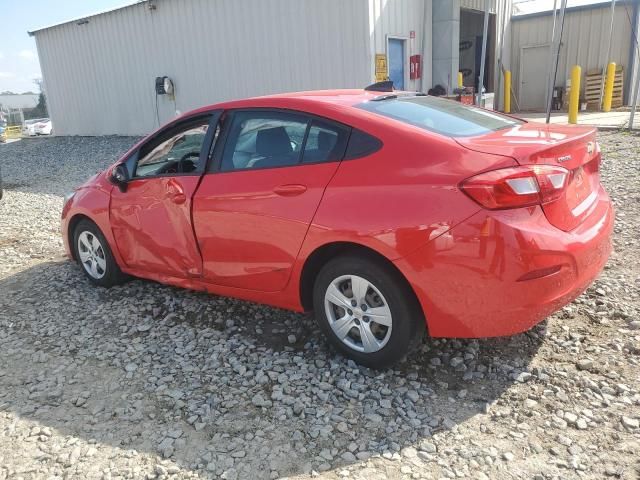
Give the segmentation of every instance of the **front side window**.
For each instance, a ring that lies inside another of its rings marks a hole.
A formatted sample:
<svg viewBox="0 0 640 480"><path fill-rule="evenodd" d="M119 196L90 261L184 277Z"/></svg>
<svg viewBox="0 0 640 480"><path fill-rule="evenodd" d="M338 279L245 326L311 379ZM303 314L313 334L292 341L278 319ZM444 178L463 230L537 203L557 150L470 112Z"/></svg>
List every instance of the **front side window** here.
<svg viewBox="0 0 640 480"><path fill-rule="evenodd" d="M377 101L370 101L357 105L359 108L450 137L456 137L480 135L522 124L523 122L497 113L471 106L467 106L455 101L429 96L411 96L385 99Z"/></svg>
<svg viewBox="0 0 640 480"><path fill-rule="evenodd" d="M170 174L189 174L199 169L200 154L206 135L209 123L209 117L192 121L152 140L141 148L135 173L135 177L145 177Z"/></svg>

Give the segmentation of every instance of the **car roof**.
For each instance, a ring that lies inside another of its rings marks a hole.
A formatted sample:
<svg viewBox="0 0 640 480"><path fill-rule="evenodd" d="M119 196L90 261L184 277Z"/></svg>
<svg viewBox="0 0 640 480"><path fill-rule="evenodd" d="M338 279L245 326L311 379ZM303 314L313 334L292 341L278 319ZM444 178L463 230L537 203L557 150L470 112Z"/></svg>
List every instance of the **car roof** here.
<svg viewBox="0 0 640 480"><path fill-rule="evenodd" d="M339 90L327 90L307 91L270 95L265 98L276 98L287 99L294 98L312 101L352 106L378 97L385 92L369 91L361 89L341 89ZM393 92L386 92L388 94Z"/></svg>
<svg viewBox="0 0 640 480"><path fill-rule="evenodd" d="M352 107L361 103L375 99L382 96L395 95L415 94L417 92L407 92L395 91L391 92L369 91L362 89L337 89L333 90L324 90L293 92L254 97L238 100L234 100L206 106L186 113L182 117L217 109L247 108L254 107L280 107L285 108L295 106L300 107L304 105L347 107Z"/></svg>

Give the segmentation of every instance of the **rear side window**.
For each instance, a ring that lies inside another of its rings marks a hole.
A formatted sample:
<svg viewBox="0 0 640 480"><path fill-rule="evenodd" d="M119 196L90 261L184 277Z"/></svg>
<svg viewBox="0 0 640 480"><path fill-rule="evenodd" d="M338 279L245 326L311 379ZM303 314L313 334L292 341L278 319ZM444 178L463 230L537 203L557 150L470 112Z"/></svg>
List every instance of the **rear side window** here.
<svg viewBox="0 0 640 480"><path fill-rule="evenodd" d="M347 143L348 135L348 129L341 127L319 120L314 119L311 124L307 136L302 162L305 163L318 163L323 162L338 161L342 159L344 155Z"/></svg>
<svg viewBox="0 0 640 480"><path fill-rule="evenodd" d="M222 157L221 171L226 171L284 166L298 164L309 119L302 115L277 112L269 112L241 111L234 114L229 134Z"/></svg>
<svg viewBox="0 0 640 480"><path fill-rule="evenodd" d="M437 133L451 137L476 136L522 124L523 122L500 114L475 107L464 105L458 102L431 96L414 96L386 99L378 101L369 101L358 105L356 107Z"/></svg>
<svg viewBox="0 0 640 480"><path fill-rule="evenodd" d="M221 161L221 171L247 170L339 161L344 157L350 131L348 127L330 121L293 112L264 110L255 110L237 111L232 115Z"/></svg>
<svg viewBox="0 0 640 480"><path fill-rule="evenodd" d="M356 159L370 155L382 148L382 142L377 138L364 132L354 128L351 133L346 152L344 156L344 160Z"/></svg>

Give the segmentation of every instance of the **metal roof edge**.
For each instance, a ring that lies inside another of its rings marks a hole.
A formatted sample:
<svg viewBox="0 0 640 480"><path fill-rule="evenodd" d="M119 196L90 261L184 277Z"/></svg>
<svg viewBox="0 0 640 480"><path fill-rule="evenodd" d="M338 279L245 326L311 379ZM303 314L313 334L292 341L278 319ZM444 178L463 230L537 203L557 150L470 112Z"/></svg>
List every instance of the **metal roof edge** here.
<svg viewBox="0 0 640 480"><path fill-rule="evenodd" d="M611 2L610 0L602 0L601 2L571 7L566 7L566 13L570 13L601 8L610 8ZM553 15L553 10L548 10L544 11L518 15L512 15L511 20L516 21ZM617 0L615 5L628 5L639 1L637 0Z"/></svg>
<svg viewBox="0 0 640 480"><path fill-rule="evenodd" d="M77 23L95 17L132 7L137 5L155 1L153 0L130 0L129 2L124 4L120 6L111 8L91 14L83 16L73 18L65 21L41 27L31 30L27 31L29 36L34 36L36 33L53 28L54 28L72 23Z"/></svg>

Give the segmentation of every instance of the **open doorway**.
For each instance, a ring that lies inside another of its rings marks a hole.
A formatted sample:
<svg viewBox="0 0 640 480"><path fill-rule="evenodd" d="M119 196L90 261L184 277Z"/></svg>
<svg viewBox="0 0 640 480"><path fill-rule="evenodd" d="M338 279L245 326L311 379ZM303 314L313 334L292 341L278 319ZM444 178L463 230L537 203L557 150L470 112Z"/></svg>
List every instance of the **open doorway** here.
<svg viewBox="0 0 640 480"><path fill-rule="evenodd" d="M460 14L459 68L463 75L463 83L465 87L470 86L474 87L474 92L478 92L479 75L481 64L482 41L484 21L484 12L475 10L461 9ZM490 14L489 19L487 46L485 65L484 79L483 83L487 92L492 92L494 88L495 43L495 14Z"/></svg>

